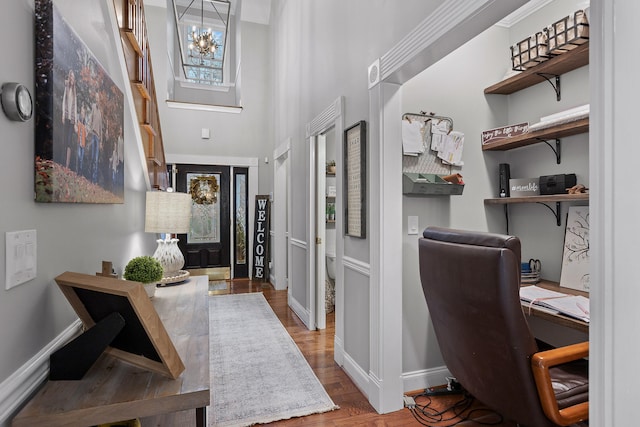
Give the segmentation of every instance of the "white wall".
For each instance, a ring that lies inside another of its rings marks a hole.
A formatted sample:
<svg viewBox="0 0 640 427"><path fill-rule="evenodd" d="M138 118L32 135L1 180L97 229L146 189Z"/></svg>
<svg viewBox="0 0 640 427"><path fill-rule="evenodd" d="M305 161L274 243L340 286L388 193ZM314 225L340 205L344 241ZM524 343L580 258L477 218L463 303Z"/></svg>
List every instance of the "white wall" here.
<svg viewBox="0 0 640 427"><path fill-rule="evenodd" d="M3 200L0 215L1 232L29 229L37 230L37 278L8 291L0 289L0 314L0 424L6 414L2 412L10 398L1 393L11 392L9 385L11 375L25 371L25 364L73 323L78 318L52 279L66 270L90 274L100 271L102 259L112 261L117 271L121 272L127 261L133 256L154 253L156 236L143 233L146 183L140 151L134 136L134 123L129 105L125 105L125 203L113 205L71 204L36 204L33 199L34 119L24 123L10 122L4 114L0 114L0 132L3 136L3 166L0 170L0 178L5 184L2 192ZM0 67L3 82L14 81L24 83L34 95L34 71L33 0L4 2L0 20L0 47L4 58ZM111 21L103 21L108 14L106 2L98 0L75 1L61 0L58 3L69 23L77 32L123 92L127 79L118 61L119 39L115 39ZM5 244L0 244L0 277L5 277ZM47 359L38 362L47 363Z"/></svg>

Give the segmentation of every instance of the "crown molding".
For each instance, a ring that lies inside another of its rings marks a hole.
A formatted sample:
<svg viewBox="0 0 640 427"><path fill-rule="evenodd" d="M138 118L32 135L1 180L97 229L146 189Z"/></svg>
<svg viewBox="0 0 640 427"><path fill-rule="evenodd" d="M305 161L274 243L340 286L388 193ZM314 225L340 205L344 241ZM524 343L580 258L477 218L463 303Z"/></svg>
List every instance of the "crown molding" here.
<svg viewBox="0 0 640 427"><path fill-rule="evenodd" d="M521 21L550 3L555 0L530 0L530 1L497 23L495 25L502 27L509 28Z"/></svg>

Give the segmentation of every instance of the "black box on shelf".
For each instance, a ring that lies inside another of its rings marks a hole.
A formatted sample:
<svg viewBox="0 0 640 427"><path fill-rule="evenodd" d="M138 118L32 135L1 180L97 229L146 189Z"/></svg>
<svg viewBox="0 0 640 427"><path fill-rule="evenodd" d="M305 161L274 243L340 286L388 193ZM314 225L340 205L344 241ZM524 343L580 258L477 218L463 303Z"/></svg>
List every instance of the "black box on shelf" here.
<svg viewBox="0 0 640 427"><path fill-rule="evenodd" d="M558 174L556 175L540 176L539 183L540 194L543 195L566 194L568 189L576 185L576 174Z"/></svg>

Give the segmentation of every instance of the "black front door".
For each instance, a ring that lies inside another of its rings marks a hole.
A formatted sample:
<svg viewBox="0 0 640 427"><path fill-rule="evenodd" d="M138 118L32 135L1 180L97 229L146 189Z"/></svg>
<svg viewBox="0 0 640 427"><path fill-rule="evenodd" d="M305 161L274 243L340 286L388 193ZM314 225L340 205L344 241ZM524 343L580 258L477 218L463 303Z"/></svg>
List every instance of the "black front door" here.
<svg viewBox="0 0 640 427"><path fill-rule="evenodd" d="M218 166L183 164L178 164L177 168L176 185L177 191L190 193L192 197L192 219L189 233L178 236L179 240L178 244L185 257L185 268L230 267L230 229L229 180L230 168L226 166Z"/></svg>

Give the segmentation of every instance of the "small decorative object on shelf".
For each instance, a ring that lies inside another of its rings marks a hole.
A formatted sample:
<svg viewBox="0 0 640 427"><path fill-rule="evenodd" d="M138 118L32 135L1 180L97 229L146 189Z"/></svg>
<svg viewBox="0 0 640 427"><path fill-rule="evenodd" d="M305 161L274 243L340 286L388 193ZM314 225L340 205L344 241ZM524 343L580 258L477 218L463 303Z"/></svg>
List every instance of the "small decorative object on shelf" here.
<svg viewBox="0 0 640 427"><path fill-rule="evenodd" d="M329 174L331 174L335 175L336 171L336 164L335 160L331 160L327 162L326 172Z"/></svg>
<svg viewBox="0 0 640 427"><path fill-rule="evenodd" d="M139 282L143 284L148 296L151 298L155 295L156 284L160 282L163 277L163 268L159 261L150 256L138 256L129 261L125 268L123 277L127 280Z"/></svg>

